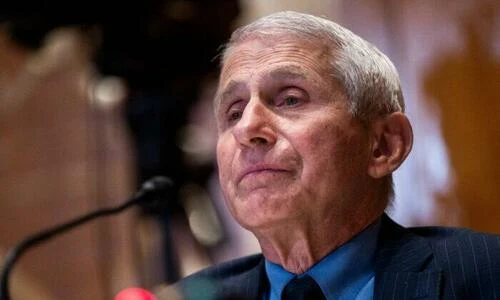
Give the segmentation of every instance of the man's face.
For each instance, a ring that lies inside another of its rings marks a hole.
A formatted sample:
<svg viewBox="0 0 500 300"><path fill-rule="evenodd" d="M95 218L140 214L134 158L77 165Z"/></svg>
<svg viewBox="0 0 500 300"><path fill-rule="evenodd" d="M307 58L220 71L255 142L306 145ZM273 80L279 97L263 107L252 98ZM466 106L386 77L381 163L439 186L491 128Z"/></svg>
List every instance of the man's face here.
<svg viewBox="0 0 500 300"><path fill-rule="evenodd" d="M348 103L344 94L329 73L326 49L292 38L283 37L271 41L252 39L237 45L227 57L220 78L216 109L218 128L217 156L221 188L231 212L239 223L249 229L264 228L301 222L319 222L347 215L365 194L363 184L366 180L368 159L370 155L366 132L361 124L352 118L348 110Z"/></svg>

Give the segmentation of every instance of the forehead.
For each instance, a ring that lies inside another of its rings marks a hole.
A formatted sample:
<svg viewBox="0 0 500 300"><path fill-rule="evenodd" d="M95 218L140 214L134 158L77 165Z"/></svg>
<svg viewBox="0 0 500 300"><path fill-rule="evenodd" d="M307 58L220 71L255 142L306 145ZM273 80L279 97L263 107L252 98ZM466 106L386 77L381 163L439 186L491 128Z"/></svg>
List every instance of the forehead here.
<svg viewBox="0 0 500 300"><path fill-rule="evenodd" d="M256 72L264 70L270 70L274 67L290 66L290 71L293 67L296 71L300 69L312 69L308 71L313 71L322 73L324 64L327 60L328 52L325 46L318 42L315 43L312 41L291 36L281 36L260 37L256 37L248 39L232 47L226 55L221 74L222 81L229 76L239 72L251 71Z"/></svg>
<svg viewBox="0 0 500 300"><path fill-rule="evenodd" d="M251 38L231 47L225 57L220 77L218 91L216 99L216 108L221 95L231 90L236 86L248 85L254 80L273 80L290 79L288 80L301 79L317 82L319 80L326 80L330 81L329 70L329 60L330 54L327 47L318 42L315 43L311 41L288 36L268 37L270 38L259 37Z"/></svg>

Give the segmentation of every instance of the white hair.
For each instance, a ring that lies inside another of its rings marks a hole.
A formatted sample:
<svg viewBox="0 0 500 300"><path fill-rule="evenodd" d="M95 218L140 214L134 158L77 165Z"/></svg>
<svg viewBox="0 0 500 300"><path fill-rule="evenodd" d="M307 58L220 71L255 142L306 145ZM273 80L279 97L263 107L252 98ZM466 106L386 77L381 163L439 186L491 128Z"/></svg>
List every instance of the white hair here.
<svg viewBox="0 0 500 300"><path fill-rule="evenodd" d="M349 109L354 118L364 121L369 121L372 117L386 114L397 111L404 111L404 100L401 90L399 77L396 69L388 57L371 44L347 29L329 20L311 15L290 11L285 11L272 14L240 28L234 31L222 54L222 65L235 46L251 38L285 35L289 35L316 43L327 48L331 54L330 59L332 77L343 87L350 104Z"/></svg>

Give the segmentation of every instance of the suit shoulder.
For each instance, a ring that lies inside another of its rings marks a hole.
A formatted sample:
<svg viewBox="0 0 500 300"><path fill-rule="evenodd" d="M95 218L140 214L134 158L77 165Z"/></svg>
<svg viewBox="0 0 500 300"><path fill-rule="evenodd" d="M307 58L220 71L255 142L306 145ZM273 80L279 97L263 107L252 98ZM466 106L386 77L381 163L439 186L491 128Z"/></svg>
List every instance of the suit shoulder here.
<svg viewBox="0 0 500 300"><path fill-rule="evenodd" d="M444 269L450 269L471 274L475 274L486 271L493 271L500 279L500 235L474 231L474 230L462 228L436 227L417 227L413 228L408 228L411 232L424 238L428 241L440 265ZM465 272L468 268L472 272Z"/></svg>
<svg viewBox="0 0 500 300"><path fill-rule="evenodd" d="M500 235L479 232L463 228L435 227L421 227L405 228L390 222L392 220L385 218L386 226L383 237L385 245L379 259L380 270L387 270L400 275L399 270L411 267L411 272L415 272L427 279L433 274L438 278L442 299L493 299L500 295ZM426 281L427 286L430 281Z"/></svg>
<svg viewBox="0 0 500 300"><path fill-rule="evenodd" d="M417 235L428 239L431 243L438 244L464 242L475 244L477 243L486 244L489 246L500 246L500 235L482 232L480 232L465 228L446 227L434 226L425 226L421 227L411 227L406 229Z"/></svg>

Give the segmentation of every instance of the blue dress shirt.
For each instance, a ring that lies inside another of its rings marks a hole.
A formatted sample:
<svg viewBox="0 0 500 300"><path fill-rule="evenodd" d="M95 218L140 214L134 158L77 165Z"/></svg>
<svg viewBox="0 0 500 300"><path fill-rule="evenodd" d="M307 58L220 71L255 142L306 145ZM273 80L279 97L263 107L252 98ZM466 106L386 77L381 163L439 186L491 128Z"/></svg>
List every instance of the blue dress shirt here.
<svg viewBox="0 0 500 300"><path fill-rule="evenodd" d="M380 228L380 220L378 220L364 230L349 241L329 254L303 274L297 275L289 272L279 265L266 260L265 265L266 272L270 283L270 292L263 299L275 300L279 300L282 292L286 284L295 277L307 274L313 278L321 288L327 300L348 299L362 300L369 299L373 299L374 285L374 257L377 245L378 235Z"/></svg>

